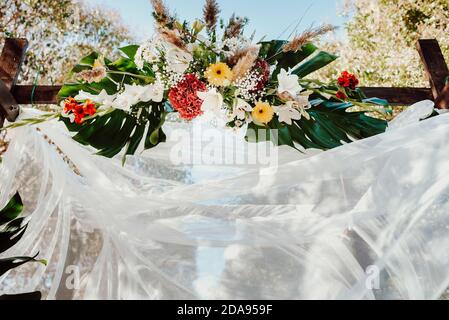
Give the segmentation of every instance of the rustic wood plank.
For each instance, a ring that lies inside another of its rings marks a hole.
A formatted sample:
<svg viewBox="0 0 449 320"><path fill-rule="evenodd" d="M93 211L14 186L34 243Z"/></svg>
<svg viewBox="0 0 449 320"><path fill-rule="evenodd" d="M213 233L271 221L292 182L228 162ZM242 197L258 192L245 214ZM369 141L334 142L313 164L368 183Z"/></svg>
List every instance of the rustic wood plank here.
<svg viewBox="0 0 449 320"><path fill-rule="evenodd" d="M410 105L422 100L428 99L433 100L432 92L430 88L405 88L397 87L399 88L381 87L361 87L361 90L369 97L375 97L388 100L390 104ZM33 102L35 104L57 104L57 95L61 88L59 84L58 86L36 86L34 91ZM12 92L19 104L31 104L33 88L35 86L29 85L19 85L14 87Z"/></svg>
<svg viewBox="0 0 449 320"><path fill-rule="evenodd" d="M445 81L449 75L449 70L444 57L441 51L438 41L434 39L422 39L417 42L417 49L420 55L424 65L426 72L427 76L429 79L434 99L437 99L440 94L445 86Z"/></svg>
<svg viewBox="0 0 449 320"><path fill-rule="evenodd" d="M445 86L445 87L438 97L435 102L436 107L440 109L449 109L449 84Z"/></svg>
<svg viewBox="0 0 449 320"><path fill-rule="evenodd" d="M371 98L375 97L387 100L391 105L401 105L406 106L411 105L419 101L426 100L434 100L431 89L429 88L424 88L390 87L361 87L360 89L364 92L367 97Z"/></svg>
<svg viewBox="0 0 449 320"><path fill-rule="evenodd" d="M30 85L18 85L13 88L13 95L15 96L16 100L19 104L32 104L30 103L38 104L57 104L57 95L61 88L61 86L36 86L34 90L34 95L33 90L34 86Z"/></svg>
<svg viewBox="0 0 449 320"><path fill-rule="evenodd" d="M5 118L9 121L14 121L17 117L19 113L19 107L10 96L5 94L12 89L15 85L19 75L21 65L23 61L28 44L27 39L13 39L7 38L5 42L0 58L0 79L3 83L3 98L0 105L0 118Z"/></svg>
<svg viewBox="0 0 449 320"><path fill-rule="evenodd" d="M14 86L18 78L20 70L21 65L25 56L26 51L28 46L28 41L25 39L15 39L7 38L5 42L2 53L0 57L0 78L6 85L10 89Z"/></svg>

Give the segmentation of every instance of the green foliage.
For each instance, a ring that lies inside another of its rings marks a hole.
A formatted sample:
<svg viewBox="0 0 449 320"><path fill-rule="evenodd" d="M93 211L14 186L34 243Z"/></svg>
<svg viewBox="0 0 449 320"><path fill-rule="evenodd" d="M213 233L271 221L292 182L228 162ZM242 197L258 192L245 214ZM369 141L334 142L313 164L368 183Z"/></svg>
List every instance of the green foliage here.
<svg viewBox="0 0 449 320"><path fill-rule="evenodd" d="M444 56L449 62L449 0L346 0L346 14L350 19L346 26L348 41L343 42L337 41L325 44L326 51L337 52L340 58L332 68L327 68L319 72L322 80L336 77L336 70L347 70L357 74L363 86L394 86L427 87L429 83L425 76L424 69L415 45L418 39L437 39L441 47Z"/></svg>
<svg viewBox="0 0 449 320"><path fill-rule="evenodd" d="M279 40L274 40L267 42L262 42L261 45L260 56L265 59L271 64L276 64L276 68L272 75L273 79L278 75L281 69L286 69L293 68L313 54L318 48L312 44L307 44L301 48L298 52L288 52L286 53L282 51L282 47L287 43L287 41Z"/></svg>
<svg viewBox="0 0 449 320"><path fill-rule="evenodd" d="M25 223L25 219L19 217L23 210L23 203L19 193L16 193L12 199L8 203L0 212L0 254L11 248L21 240L27 228L28 223ZM42 260L36 260L37 255L33 257L20 257L4 258L0 259L0 276L4 275L7 272L29 262L38 262L46 264L46 261ZM0 296L0 300L15 299L13 300L22 299L30 300L39 299L41 297L39 292L29 293L29 294L10 296Z"/></svg>
<svg viewBox="0 0 449 320"><path fill-rule="evenodd" d="M160 104L148 104L138 106L141 110L141 119L145 118L148 119L148 124L135 118L121 110L116 110L108 114L91 119L80 125L73 123L67 118L60 118L71 132L75 132L74 140L84 145L89 145L98 150L98 155L112 158L125 148L125 155L130 155L134 154L145 135L145 149L150 149L156 146L160 143L166 141L166 137L162 130L162 126L165 120L164 106Z"/></svg>
<svg viewBox="0 0 449 320"><path fill-rule="evenodd" d="M328 150L356 140L370 137L384 132L387 126L387 122L383 120L370 117L363 112L347 112L347 109L353 105L346 103L327 101L321 99L317 99L311 102L315 105L308 112L312 118L309 120L303 117L299 120L294 120L292 125L283 124L276 120L271 122L270 127L261 127L254 124L250 124L250 129L266 131L262 136L267 136L275 145L288 145L294 147L297 143L306 149L314 148L315 149ZM277 130L277 135L275 135L273 129Z"/></svg>
<svg viewBox="0 0 449 320"><path fill-rule="evenodd" d="M326 52L320 51L320 52L309 60L301 64L295 69L291 72L297 75L301 78L302 78L326 66L337 59L337 57L333 55Z"/></svg>
<svg viewBox="0 0 449 320"><path fill-rule="evenodd" d="M33 83L38 75L41 83L48 84L56 84L63 83L66 79L70 66L74 65L80 58L90 52L101 50L104 54L111 55L117 47L132 40L129 32L116 12L104 8L90 5L86 2L74 0L9 0L0 2L0 38L9 37L20 37L27 38L30 43L23 69L20 76L20 82L29 84Z"/></svg>

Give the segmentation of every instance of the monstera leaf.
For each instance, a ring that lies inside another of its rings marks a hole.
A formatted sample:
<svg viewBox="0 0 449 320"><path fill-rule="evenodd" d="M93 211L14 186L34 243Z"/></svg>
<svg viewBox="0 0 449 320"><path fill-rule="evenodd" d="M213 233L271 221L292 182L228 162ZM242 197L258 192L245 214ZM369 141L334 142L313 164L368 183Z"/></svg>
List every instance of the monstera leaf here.
<svg viewBox="0 0 449 320"><path fill-rule="evenodd" d="M20 215L23 209L23 204L19 193L16 194L0 212L0 253L3 253L18 243L23 236L26 230L28 225L23 218L19 218ZM11 270L29 262L38 262L46 264L46 261L42 260L36 260L37 255L33 257L16 257L0 259L0 276ZM0 296L0 300L16 299L24 299L29 300L40 299L41 296L39 292L34 292L21 295L6 296Z"/></svg>
<svg viewBox="0 0 449 320"><path fill-rule="evenodd" d="M256 131L262 130L263 135L260 137L266 137L274 143L278 145L288 145L294 147L298 143L306 149L315 149L328 150L359 139L367 138L385 132L387 125L386 121L368 116L363 112L347 112L347 109L352 106L350 103L343 103L319 100L317 105L313 106L308 112L311 118L310 120L303 117L299 120L294 120L290 126L273 120L271 127L261 127L254 124L250 124L250 128Z"/></svg>
<svg viewBox="0 0 449 320"><path fill-rule="evenodd" d="M316 46L310 43L303 46L300 51L294 52L283 52L283 46L289 41L276 40L260 43L261 45L260 55L265 59L271 64L276 63L276 68L272 75L272 77L274 80L279 73L282 68L287 70L295 67L316 52L318 49ZM322 65L322 67L326 65ZM319 68L315 69L318 70Z"/></svg>
<svg viewBox="0 0 449 320"><path fill-rule="evenodd" d="M84 145L89 145L98 150L98 155L111 158L118 154L121 150L125 149L125 155L131 155L135 153L143 138L145 149L150 149L156 146L160 143L166 141L166 136L162 130L162 126L165 120L165 116L164 105L158 104L141 106L141 112L140 117L146 117L148 124L120 110L115 110L108 114L91 119L80 125L73 123L67 118L60 118L69 130L75 133L73 139L78 142Z"/></svg>

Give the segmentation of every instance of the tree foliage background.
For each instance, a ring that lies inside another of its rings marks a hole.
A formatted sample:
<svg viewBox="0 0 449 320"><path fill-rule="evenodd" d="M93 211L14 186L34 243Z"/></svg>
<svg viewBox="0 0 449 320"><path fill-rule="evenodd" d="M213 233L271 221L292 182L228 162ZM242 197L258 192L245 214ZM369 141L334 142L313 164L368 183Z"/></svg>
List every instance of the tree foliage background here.
<svg viewBox="0 0 449 320"><path fill-rule="evenodd" d="M3 48L3 39L7 37L21 37L29 39L29 46L22 70L20 74L19 83L26 84L58 84L63 83L70 69L84 56L93 51L98 51L112 57L115 49L126 43L132 42L132 37L117 13L105 8L90 6L81 0L1 0L0 5L0 48ZM0 135L0 155L7 149L4 131Z"/></svg>
<svg viewBox="0 0 449 320"><path fill-rule="evenodd" d="M106 55L111 55L115 48L132 40L129 31L123 24L118 14L105 8L90 6L81 0L2 0L0 4L0 38L11 37L23 37L28 39L30 44L19 81L23 83L31 84L38 78L40 84L54 84L63 82L65 76L74 64L82 57L95 50L101 51Z"/></svg>
<svg viewBox="0 0 449 320"><path fill-rule="evenodd" d="M335 52L341 57L336 62L321 73L322 78L336 77L336 73L342 70L349 70L356 73L360 78L363 86L429 86L428 82L424 75L424 69L415 45L419 38L436 38L439 42L446 59L449 63L449 0L345 0L344 7L344 14L349 15L350 19L346 27L348 41L333 41L324 45L331 52Z"/></svg>

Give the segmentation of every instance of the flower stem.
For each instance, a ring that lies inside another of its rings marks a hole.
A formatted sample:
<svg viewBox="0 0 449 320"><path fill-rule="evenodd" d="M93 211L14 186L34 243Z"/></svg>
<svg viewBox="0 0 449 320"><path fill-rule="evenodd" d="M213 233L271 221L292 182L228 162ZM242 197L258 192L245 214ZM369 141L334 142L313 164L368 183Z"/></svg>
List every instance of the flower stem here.
<svg viewBox="0 0 449 320"><path fill-rule="evenodd" d="M95 114L91 116L85 117L84 120L86 120L95 119L93 118L104 116L116 110L117 109L110 107L112 108L105 109L104 111L98 112Z"/></svg>
<svg viewBox="0 0 449 320"><path fill-rule="evenodd" d="M390 117L389 117L387 112L383 112L377 108L375 107L384 107L375 104L363 102L349 98L343 102L348 102L355 106L362 108L364 112L370 112L378 114L381 118L386 120L390 120ZM323 93L325 93L330 95L335 96L337 92L332 90L319 90L315 89L314 92L318 94Z"/></svg>
<svg viewBox="0 0 449 320"><path fill-rule="evenodd" d="M2 128L0 128L0 132L8 129L12 129L28 125L34 125L48 121L59 117L61 113L48 113L50 114L45 114L40 116L36 118L25 119Z"/></svg>
<svg viewBox="0 0 449 320"><path fill-rule="evenodd" d="M154 77L139 75L134 74L129 72L117 71L113 71L109 70L108 73L112 74L123 75L132 77L146 81L150 82L154 82Z"/></svg>

